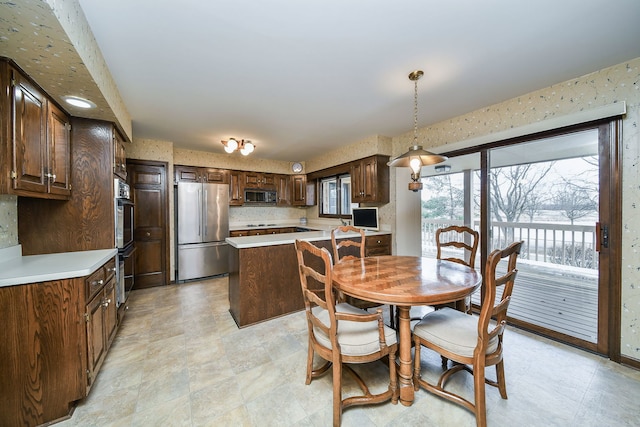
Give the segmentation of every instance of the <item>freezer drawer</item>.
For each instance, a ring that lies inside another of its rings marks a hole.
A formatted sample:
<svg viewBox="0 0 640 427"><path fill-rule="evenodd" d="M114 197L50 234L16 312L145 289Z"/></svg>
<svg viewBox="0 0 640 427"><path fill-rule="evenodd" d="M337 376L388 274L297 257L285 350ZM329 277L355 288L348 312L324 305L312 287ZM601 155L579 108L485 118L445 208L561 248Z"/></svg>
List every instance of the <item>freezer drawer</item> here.
<svg viewBox="0 0 640 427"><path fill-rule="evenodd" d="M228 244L220 242L214 243L197 244L181 245L178 246L178 280L183 281L228 273Z"/></svg>

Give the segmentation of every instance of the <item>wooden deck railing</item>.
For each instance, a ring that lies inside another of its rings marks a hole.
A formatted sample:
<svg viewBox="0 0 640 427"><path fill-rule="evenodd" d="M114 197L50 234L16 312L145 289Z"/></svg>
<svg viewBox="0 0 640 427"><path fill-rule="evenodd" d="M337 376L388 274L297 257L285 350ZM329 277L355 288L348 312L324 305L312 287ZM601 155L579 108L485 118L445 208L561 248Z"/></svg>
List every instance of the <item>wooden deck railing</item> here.
<svg viewBox="0 0 640 427"><path fill-rule="evenodd" d="M491 248L503 248L515 241L524 240L525 244L520 257L527 260L598 270L598 258L595 246L595 226L548 223L492 222L491 228L492 242ZM435 254L435 231L439 228L451 225L462 225L462 221L448 220L434 220L422 219L422 236L423 254L428 255ZM475 221L474 228L479 231L479 221Z"/></svg>
<svg viewBox="0 0 640 427"><path fill-rule="evenodd" d="M509 313L509 317L541 327L546 328L593 343L597 342L598 314L598 290L597 254L595 250L595 227L560 224L520 223L497 222L492 224L493 248L505 247L513 241L524 240L525 244L518 263L519 272L514 289ZM423 256L436 257L435 229L451 225L462 225L462 221L423 220L422 233ZM479 305L480 292L476 292L471 300ZM476 268L480 268L480 259L476 257ZM479 230L477 221L474 229Z"/></svg>

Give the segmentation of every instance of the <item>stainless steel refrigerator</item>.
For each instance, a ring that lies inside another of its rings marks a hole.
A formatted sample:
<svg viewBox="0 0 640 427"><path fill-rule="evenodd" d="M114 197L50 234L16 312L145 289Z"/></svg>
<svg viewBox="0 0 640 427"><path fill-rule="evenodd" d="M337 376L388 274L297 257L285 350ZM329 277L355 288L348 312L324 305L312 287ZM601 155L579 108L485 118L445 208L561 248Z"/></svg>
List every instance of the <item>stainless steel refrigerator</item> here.
<svg viewBox="0 0 640 427"><path fill-rule="evenodd" d="M229 189L227 184L198 183L179 182L177 194L177 257L178 281L189 280L228 273L228 245L224 239L229 236L228 201Z"/></svg>

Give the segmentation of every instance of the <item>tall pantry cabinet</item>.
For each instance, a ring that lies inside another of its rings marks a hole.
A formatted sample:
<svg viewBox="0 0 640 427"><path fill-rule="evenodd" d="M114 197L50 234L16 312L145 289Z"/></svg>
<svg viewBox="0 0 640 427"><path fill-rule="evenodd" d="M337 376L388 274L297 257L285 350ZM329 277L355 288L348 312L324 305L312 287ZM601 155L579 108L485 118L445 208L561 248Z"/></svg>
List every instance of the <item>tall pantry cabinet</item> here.
<svg viewBox="0 0 640 427"><path fill-rule="evenodd" d="M115 248L115 208L113 172L114 143L117 130L112 123L90 119L72 118L72 129L73 159L71 176L72 188L71 196L68 202L26 198L18 198L18 232L24 255Z"/></svg>

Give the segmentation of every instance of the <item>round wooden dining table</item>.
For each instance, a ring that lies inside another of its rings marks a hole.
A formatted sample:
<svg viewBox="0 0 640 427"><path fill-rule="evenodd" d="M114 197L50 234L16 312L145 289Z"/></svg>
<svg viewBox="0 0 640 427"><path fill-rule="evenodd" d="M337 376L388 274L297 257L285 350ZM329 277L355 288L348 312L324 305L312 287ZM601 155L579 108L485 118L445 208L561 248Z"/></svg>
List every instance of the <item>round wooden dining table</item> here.
<svg viewBox="0 0 640 427"><path fill-rule="evenodd" d="M336 289L353 297L383 304L395 305L399 313L398 331L399 335L399 374L400 400L403 405L410 406L414 399L414 392L412 376L410 306L443 304L461 300L475 291L482 282L481 274L476 270L454 262L422 257L406 256L377 256L340 261L333 267L333 282Z"/></svg>

